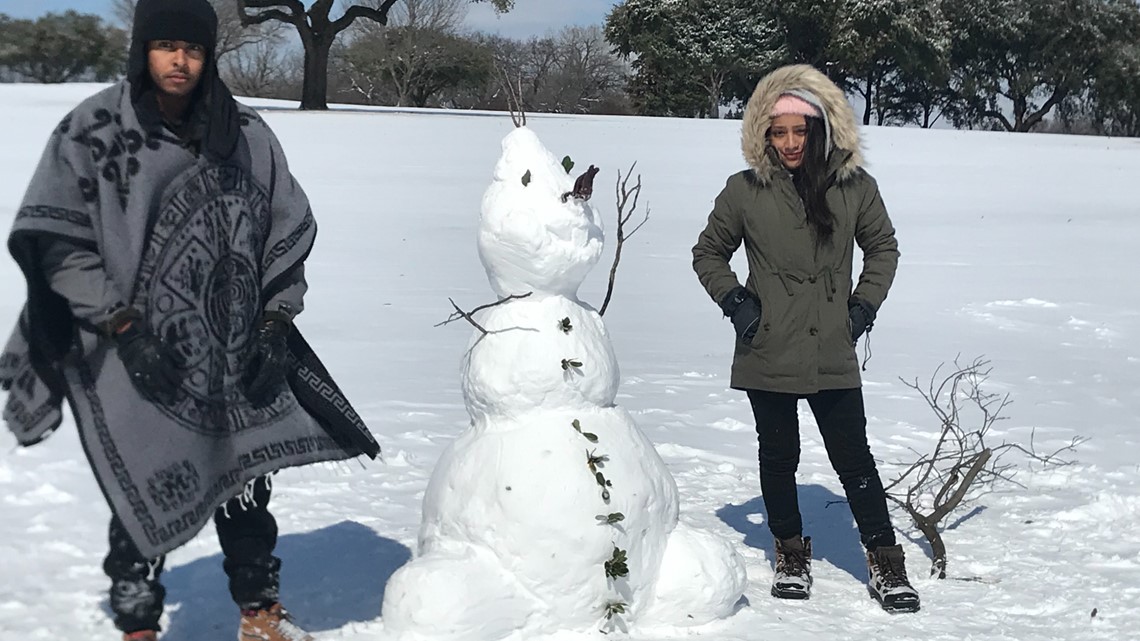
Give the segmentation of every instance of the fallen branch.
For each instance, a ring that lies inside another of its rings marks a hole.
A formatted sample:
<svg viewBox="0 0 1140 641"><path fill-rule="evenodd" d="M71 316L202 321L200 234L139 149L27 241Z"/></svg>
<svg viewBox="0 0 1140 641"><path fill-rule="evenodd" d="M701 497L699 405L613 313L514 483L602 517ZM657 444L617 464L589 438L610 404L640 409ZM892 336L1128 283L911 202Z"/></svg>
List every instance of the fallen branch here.
<svg viewBox="0 0 1140 641"><path fill-rule="evenodd" d="M1031 464L1035 462L1049 468L1072 464L1060 458L1061 453L1072 451L1087 439L1076 437L1067 445L1049 454L1038 453L1033 442L1035 434L1031 434L1029 445L1006 442L992 446L987 443L992 427L1003 418L1002 414L1011 401L1009 395L988 394L983 389L991 371L989 361L979 358L963 367L955 361L955 370L939 382L940 365L925 388L916 382L902 381L922 396L940 423L940 433L932 453L926 454L912 450L918 459L902 465L904 470L884 487L888 498L906 512L931 546L932 558L931 576L946 579L947 553L941 534L941 523L954 511L987 493L1000 481L1024 487L1014 479L1016 464L1002 462L1002 456L1012 452L1020 453ZM971 419L975 422L968 426L964 422ZM963 416L968 409L970 416Z"/></svg>

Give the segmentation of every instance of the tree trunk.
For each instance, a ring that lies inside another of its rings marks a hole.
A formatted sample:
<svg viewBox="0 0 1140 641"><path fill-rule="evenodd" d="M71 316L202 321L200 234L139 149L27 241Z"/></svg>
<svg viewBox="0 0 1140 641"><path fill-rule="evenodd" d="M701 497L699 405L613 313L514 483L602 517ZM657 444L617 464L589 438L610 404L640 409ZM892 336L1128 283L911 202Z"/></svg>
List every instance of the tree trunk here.
<svg viewBox="0 0 1140 641"><path fill-rule="evenodd" d="M1013 125L1013 132L1024 132L1028 130L1025 127L1025 117L1028 107L1027 103L1028 99L1024 97L1018 97L1013 100L1013 109L1015 119Z"/></svg>
<svg viewBox="0 0 1140 641"><path fill-rule="evenodd" d="M872 113L874 102L874 84L873 74L869 73L866 82L865 103L865 107L863 115L863 125L866 126L870 125L871 121Z"/></svg>
<svg viewBox="0 0 1140 641"><path fill-rule="evenodd" d="M315 38L305 40L304 47L304 75L301 105L301 110L327 110L328 69L332 40L324 42Z"/></svg>
<svg viewBox="0 0 1140 641"><path fill-rule="evenodd" d="M930 576L940 579L946 579L946 574L947 556L945 544L935 524L916 514L912 514L913 520L928 542L931 546L933 557Z"/></svg>
<svg viewBox="0 0 1140 641"><path fill-rule="evenodd" d="M720 106L726 73L722 71L718 71L709 75L709 82L708 86L709 94L709 118L720 119Z"/></svg>
<svg viewBox="0 0 1140 641"><path fill-rule="evenodd" d="M358 18L370 19L380 24L387 24L387 13L396 0L386 0L377 8L354 4L348 7L342 17L335 21L330 20L329 13L335 4L334 0L315 0L306 12L303 3L297 0L258 0L252 8L259 11L253 14L248 13L250 0L236 0L242 24L246 27L276 21L293 25L301 38L304 51L304 76L300 109L306 110L327 110L328 68L331 49L338 34L349 27Z"/></svg>

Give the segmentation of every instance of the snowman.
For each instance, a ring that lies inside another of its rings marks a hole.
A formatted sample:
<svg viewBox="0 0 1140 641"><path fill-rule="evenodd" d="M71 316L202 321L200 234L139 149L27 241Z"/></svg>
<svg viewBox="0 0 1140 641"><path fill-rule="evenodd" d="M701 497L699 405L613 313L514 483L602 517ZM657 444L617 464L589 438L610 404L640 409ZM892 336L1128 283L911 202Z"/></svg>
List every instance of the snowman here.
<svg viewBox="0 0 1140 641"><path fill-rule="evenodd" d="M577 290L603 251L603 231L598 213L575 191L572 177L529 128L519 126L502 141L503 151L483 200L477 247L492 287L503 303L484 310L463 364L462 385L471 424L442 454L425 493L417 557L394 574L386 589L382 612L385 628L400 639L485 640L524 638L561 631L626 630L639 625L696 625L732 614L747 582L743 562L728 543L678 522L678 488L660 457L628 413L615 403L619 380L618 364L600 314L577 299Z"/></svg>

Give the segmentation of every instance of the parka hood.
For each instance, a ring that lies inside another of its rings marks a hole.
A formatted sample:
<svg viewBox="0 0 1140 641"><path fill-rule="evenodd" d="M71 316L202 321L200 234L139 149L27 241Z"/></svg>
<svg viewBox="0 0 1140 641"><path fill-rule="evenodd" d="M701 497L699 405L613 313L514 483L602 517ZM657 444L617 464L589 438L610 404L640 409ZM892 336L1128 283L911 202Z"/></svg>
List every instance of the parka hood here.
<svg viewBox="0 0 1140 641"><path fill-rule="evenodd" d="M829 138L827 148L830 157L842 152L846 157L838 169L836 180L841 183L853 176L864 163L861 140L853 109L843 91L822 73L810 65L792 65L779 68L761 80L746 106L742 130L742 152L760 184L769 184L775 172L781 169L778 162L768 151L767 132L771 124L771 112L777 100L784 94L795 94L822 109Z"/></svg>

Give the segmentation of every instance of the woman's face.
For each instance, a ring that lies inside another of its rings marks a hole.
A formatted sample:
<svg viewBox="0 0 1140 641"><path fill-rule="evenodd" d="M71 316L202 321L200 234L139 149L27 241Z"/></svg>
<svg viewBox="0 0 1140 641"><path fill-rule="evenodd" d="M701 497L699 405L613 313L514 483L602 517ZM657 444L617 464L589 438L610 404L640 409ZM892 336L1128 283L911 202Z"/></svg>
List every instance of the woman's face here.
<svg viewBox="0 0 1140 641"><path fill-rule="evenodd" d="M802 115L783 115L777 117L772 121L769 131L769 142L777 151L784 166L789 169L796 169L803 163L807 133L807 126L806 117Z"/></svg>

